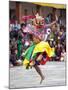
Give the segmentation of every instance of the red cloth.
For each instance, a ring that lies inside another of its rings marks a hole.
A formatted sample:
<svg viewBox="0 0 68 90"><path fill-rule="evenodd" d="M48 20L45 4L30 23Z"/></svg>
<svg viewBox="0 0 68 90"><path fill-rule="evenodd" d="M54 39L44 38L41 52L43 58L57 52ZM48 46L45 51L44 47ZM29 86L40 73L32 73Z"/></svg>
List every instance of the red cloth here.
<svg viewBox="0 0 68 90"><path fill-rule="evenodd" d="M46 62L50 60L49 56L48 58L47 56L46 58L40 61L41 66L42 65L46 64Z"/></svg>
<svg viewBox="0 0 68 90"><path fill-rule="evenodd" d="M10 19L10 24L14 24L15 22L16 21L12 19L11 21Z"/></svg>
<svg viewBox="0 0 68 90"><path fill-rule="evenodd" d="M51 60L49 59L51 58L47 56L44 60L43 58L39 63L38 61L39 65L45 65L47 61ZM32 61L33 60L30 60L30 64Z"/></svg>
<svg viewBox="0 0 68 90"><path fill-rule="evenodd" d="M27 21L27 20L35 18L35 16L30 15L28 16L23 16L22 19L23 21Z"/></svg>

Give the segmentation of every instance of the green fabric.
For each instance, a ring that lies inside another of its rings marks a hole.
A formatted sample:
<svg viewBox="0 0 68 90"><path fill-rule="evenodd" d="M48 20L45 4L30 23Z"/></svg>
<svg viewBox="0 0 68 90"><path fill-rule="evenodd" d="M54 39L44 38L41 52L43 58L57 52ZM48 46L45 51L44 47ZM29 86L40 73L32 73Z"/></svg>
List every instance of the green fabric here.
<svg viewBox="0 0 68 90"><path fill-rule="evenodd" d="M20 57L22 48L22 44L21 40L18 40L17 44L18 44L17 50L18 50L17 56Z"/></svg>
<svg viewBox="0 0 68 90"><path fill-rule="evenodd" d="M30 60L32 55L32 53L35 47L35 44L32 44L25 52L25 56L24 57L28 60Z"/></svg>

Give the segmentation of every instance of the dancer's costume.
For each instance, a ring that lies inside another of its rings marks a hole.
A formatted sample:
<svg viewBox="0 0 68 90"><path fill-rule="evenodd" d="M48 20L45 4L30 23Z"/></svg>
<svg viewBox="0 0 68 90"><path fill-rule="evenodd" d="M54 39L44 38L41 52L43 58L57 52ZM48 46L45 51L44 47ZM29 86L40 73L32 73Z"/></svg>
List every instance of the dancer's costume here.
<svg viewBox="0 0 68 90"><path fill-rule="evenodd" d="M43 65L49 60L49 58L54 56L54 48L51 48L49 44L47 43L49 42L44 42L43 40L41 41L40 42L36 44L34 43L25 51L24 56L23 65L25 65L27 69L27 66L29 68L32 61L34 60L35 64L40 65L40 64ZM27 25L27 26L24 30L24 32L29 33L30 33L35 36L39 38L42 38L43 31L41 32L40 32L37 30L31 30L31 25ZM42 60L38 61L37 62L36 58L39 53L43 54L44 53ZM35 27L35 29L36 29L36 28Z"/></svg>
<svg viewBox="0 0 68 90"><path fill-rule="evenodd" d="M36 64L40 65L40 64L44 65L48 60L50 57L54 56L54 48L51 48L48 43L48 42L41 41L40 43L36 44L32 44L25 52L25 58L23 62L23 63L26 67L29 63L30 66L31 61L36 59L33 58L36 58L37 54L40 53L44 53L45 51L45 56L47 54L46 58L42 58L44 59L39 62L36 61L35 65ZM47 60L46 61L46 59L47 59Z"/></svg>

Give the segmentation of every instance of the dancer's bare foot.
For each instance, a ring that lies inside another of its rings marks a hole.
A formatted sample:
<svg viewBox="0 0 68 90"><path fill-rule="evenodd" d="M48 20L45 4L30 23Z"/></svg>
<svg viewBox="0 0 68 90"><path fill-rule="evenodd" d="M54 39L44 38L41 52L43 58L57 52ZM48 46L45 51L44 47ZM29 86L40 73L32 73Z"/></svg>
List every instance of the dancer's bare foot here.
<svg viewBox="0 0 68 90"><path fill-rule="evenodd" d="M39 74L41 78L40 85L42 82L45 78L42 73L40 67L39 69L38 65L34 65L34 67L38 74Z"/></svg>
<svg viewBox="0 0 68 90"><path fill-rule="evenodd" d="M43 75L41 78L40 85L42 82L45 78Z"/></svg>

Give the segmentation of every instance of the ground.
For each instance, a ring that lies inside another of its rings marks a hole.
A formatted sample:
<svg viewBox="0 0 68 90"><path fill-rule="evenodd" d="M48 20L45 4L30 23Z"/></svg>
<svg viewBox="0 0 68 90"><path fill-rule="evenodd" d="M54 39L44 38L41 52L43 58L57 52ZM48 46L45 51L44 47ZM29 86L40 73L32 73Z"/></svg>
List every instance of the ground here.
<svg viewBox="0 0 68 90"><path fill-rule="evenodd" d="M49 86L57 86L66 85L66 80L65 75L66 77L65 70L66 72L65 62L56 62L52 61L54 62L47 62L47 64L42 66L41 65L39 66L41 69L45 77L44 82L43 80L42 84L40 84L40 80L41 80L39 75L37 73L34 68L27 70L26 70L24 66L19 66L11 68L10 69L10 88L20 88L31 87L35 87L46 86L44 87Z"/></svg>

